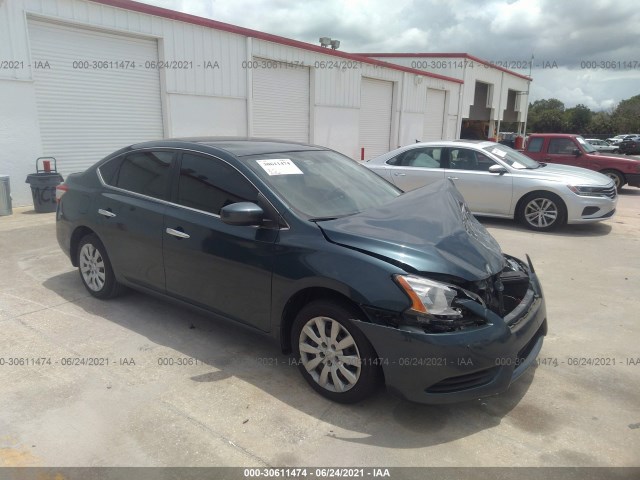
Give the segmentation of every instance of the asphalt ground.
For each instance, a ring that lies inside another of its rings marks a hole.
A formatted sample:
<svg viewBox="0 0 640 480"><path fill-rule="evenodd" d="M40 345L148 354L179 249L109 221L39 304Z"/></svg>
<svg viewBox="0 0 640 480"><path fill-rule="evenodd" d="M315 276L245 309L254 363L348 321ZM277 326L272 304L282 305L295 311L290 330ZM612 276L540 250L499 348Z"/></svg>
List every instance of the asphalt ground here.
<svg viewBox="0 0 640 480"><path fill-rule="evenodd" d="M603 223L569 227L552 234L533 233L509 221L481 219L506 252L519 257L530 254L546 293L549 329L537 366L529 370L505 394L454 405L428 406L409 403L383 391L358 405L346 406L325 400L308 387L290 360L269 339L242 327L212 319L135 291L107 303L90 297L55 239L55 214L35 214L31 208L14 209L14 214L0 219L0 466L332 466L476 466L640 466L640 202L640 189L627 187L621 192L617 216ZM97 366L73 363L82 358L102 359Z"/></svg>

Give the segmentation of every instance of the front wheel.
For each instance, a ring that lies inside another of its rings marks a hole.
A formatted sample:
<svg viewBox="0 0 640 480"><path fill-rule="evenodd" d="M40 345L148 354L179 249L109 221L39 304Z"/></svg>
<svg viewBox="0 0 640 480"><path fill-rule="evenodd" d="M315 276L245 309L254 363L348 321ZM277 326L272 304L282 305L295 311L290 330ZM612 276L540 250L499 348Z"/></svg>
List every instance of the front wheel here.
<svg viewBox="0 0 640 480"><path fill-rule="evenodd" d="M615 170L604 170L599 173L601 173L607 176L613 180L615 184L616 189L619 191L626 182L626 180L623 174L622 173Z"/></svg>
<svg viewBox="0 0 640 480"><path fill-rule="evenodd" d="M112 298L120 294L122 290L122 286L116 280L108 255L104 246L98 237L94 233L84 237L80 242L78 248L78 268L81 279L85 287L91 295L97 298L104 299Z"/></svg>
<svg viewBox="0 0 640 480"><path fill-rule="evenodd" d="M566 224L567 218L567 213L566 208L562 200L556 195L546 192L534 192L523 199L519 208L517 216L519 221L529 228L536 231L550 231L558 228Z"/></svg>
<svg viewBox="0 0 640 480"><path fill-rule="evenodd" d="M371 344L360 330L349 319L357 319L360 315L343 303L321 300L312 302L303 308L297 315L292 328L292 344L294 353L297 358L300 371L310 386L323 396L331 400L342 403L355 403L371 395L377 386L379 378L379 368L376 364L377 356Z"/></svg>

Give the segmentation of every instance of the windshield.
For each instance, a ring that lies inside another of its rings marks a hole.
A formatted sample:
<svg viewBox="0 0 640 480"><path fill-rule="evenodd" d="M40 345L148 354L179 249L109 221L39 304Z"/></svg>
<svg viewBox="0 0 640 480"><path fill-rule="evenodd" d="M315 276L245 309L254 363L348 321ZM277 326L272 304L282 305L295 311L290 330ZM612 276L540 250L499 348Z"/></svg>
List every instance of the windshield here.
<svg viewBox="0 0 640 480"><path fill-rule="evenodd" d="M532 169L539 168L541 164L519 152L507 146L500 144L495 144L482 149L492 154L511 167L517 169Z"/></svg>
<svg viewBox="0 0 640 480"><path fill-rule="evenodd" d="M597 152L597 149L596 149L582 137L577 135L576 139L587 153L592 153Z"/></svg>
<svg viewBox="0 0 640 480"><path fill-rule="evenodd" d="M293 209L314 220L338 218L383 205L403 192L354 160L332 151L301 151L251 156L246 163L281 199Z"/></svg>

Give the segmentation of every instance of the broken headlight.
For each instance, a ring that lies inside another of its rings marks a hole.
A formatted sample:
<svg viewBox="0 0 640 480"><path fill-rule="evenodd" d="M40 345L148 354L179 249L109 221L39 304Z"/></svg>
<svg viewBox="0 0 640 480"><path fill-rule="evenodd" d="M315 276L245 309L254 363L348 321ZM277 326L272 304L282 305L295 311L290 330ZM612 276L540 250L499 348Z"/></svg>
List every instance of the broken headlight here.
<svg viewBox="0 0 640 480"><path fill-rule="evenodd" d="M414 275L395 275L394 279L411 300L411 307L404 312L405 326L417 327L428 333L448 332L479 325L486 323L484 319L480 318L464 307L464 302L459 302L460 299L471 300L484 304L478 296L459 287L435 281L427 278Z"/></svg>

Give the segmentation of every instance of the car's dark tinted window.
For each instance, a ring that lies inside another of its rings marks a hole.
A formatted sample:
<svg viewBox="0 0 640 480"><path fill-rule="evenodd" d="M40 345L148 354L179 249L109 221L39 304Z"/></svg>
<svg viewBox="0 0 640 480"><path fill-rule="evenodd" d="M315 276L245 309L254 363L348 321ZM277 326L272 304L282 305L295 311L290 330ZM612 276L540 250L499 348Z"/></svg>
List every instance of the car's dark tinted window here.
<svg viewBox="0 0 640 480"><path fill-rule="evenodd" d="M397 166L429 168L440 168L441 154L443 149L440 147L424 147L422 148L416 148L405 151L387 162L387 164Z"/></svg>
<svg viewBox="0 0 640 480"><path fill-rule="evenodd" d="M128 154L123 160L118 171L112 173L109 181L105 180L108 183L119 188L157 198L165 199L167 195L169 172L170 165L174 154L168 151L146 151Z"/></svg>
<svg viewBox="0 0 640 480"><path fill-rule="evenodd" d="M545 139L537 137L539 138L534 138L530 139L527 147L527 151L532 152L541 152L544 140Z"/></svg>
<svg viewBox="0 0 640 480"><path fill-rule="evenodd" d="M189 154L184 154L182 158L178 189L178 203L185 206L212 213L219 214L221 208L229 204L245 201L257 202L258 193L251 183L238 171L223 161L212 157Z"/></svg>
<svg viewBox="0 0 640 480"><path fill-rule="evenodd" d="M124 157L121 156L108 161L99 167L100 174L105 183L109 185L114 186L117 178L117 174Z"/></svg>

